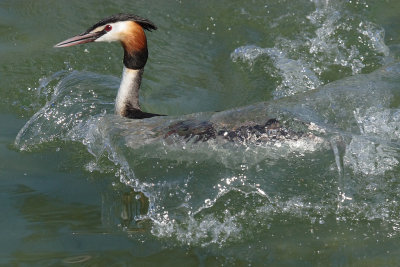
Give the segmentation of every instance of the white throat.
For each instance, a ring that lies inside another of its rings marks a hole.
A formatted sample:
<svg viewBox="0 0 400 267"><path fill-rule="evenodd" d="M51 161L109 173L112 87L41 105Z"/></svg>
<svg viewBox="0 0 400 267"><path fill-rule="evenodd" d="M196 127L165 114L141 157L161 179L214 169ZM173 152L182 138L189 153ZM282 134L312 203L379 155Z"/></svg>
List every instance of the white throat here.
<svg viewBox="0 0 400 267"><path fill-rule="evenodd" d="M136 70L127 68L124 65L122 77L120 85L116 99L115 107L116 113L122 116L125 116L128 108L132 108L140 110L139 99L139 92L142 76L144 69L140 69Z"/></svg>

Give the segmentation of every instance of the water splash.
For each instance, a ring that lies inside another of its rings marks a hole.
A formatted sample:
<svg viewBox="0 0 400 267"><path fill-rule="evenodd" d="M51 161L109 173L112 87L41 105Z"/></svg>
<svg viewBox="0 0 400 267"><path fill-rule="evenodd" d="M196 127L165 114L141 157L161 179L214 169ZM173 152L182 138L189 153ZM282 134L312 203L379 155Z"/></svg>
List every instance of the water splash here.
<svg viewBox="0 0 400 267"><path fill-rule="evenodd" d="M249 237L259 241L270 240L277 228L290 222L301 221L310 234L324 225L349 222L348 228L355 227L361 221L386 225L381 229L392 237L398 235L400 222L397 196L399 191L395 172L398 168L399 110L397 96L400 68L398 63L372 72L384 63L390 52L384 41L384 29L356 14L343 3L315 0L312 9L291 21L293 10L283 1L275 4L283 13L270 21L264 16L257 17L242 8L241 14L267 25L266 35L271 33L271 40L255 45L241 45L231 53L231 60L237 64L244 63L246 69L262 68L264 75L270 75L277 84L274 93L275 101L214 113L206 113L183 116L155 118L141 121L129 120L113 115L113 100L120 80L114 77L68 69L40 79L37 93L44 102L17 135L15 145L19 150L33 151L58 140L77 143L93 156L82 160L82 168L89 172L109 174L112 189L122 196L122 201L113 203L113 197L108 203L106 194L102 217L129 231L130 222L149 221L148 229L155 236L173 243L206 247L226 247L237 244ZM216 138L203 143L185 139L178 134L167 135L172 126L184 121L209 121L219 130L241 128L266 122L270 119L277 119L294 132L299 133L295 138L284 140L261 139L249 134L245 140ZM287 30L287 21L298 23L292 32ZM133 205L142 199L143 205Z"/></svg>
<svg viewBox="0 0 400 267"><path fill-rule="evenodd" d="M390 104L397 86L400 68L398 63L384 68L368 75L359 75L324 86L307 94L216 113L204 113L175 117L163 117L146 120L130 120L110 114L114 106L106 100L112 98L109 88L118 86L118 81L111 77L73 71L65 73L54 88L50 92L48 101L25 125L17 136L15 144L21 150L34 150L45 144L58 140L82 143L93 157L81 163L88 171L109 174L118 180L112 182L114 188L124 186L141 192L148 203L147 213L133 209L135 199L128 192L117 208L110 204L104 210L119 210L112 213L103 213L104 221L117 222L106 216L119 216L118 224L129 232L129 221L151 221L151 234L163 239L171 239L180 244L198 245L206 247L233 244L262 229L273 226L289 217L308 221L310 225L330 223L338 221L380 220L388 224L388 234L397 235L391 226L400 223L396 218L395 198L384 202L376 200L388 194L398 194L395 180L376 181L390 175L398 166L399 111ZM236 128L245 123L256 124L270 119L270 115L276 117L289 128L297 132L309 133L298 139L263 142L247 140L240 142L231 142L224 139L213 139L206 142L187 141L178 135L165 136L171 126L183 120L206 120L221 128ZM95 94L91 89L94 83L99 90Z"/></svg>
<svg viewBox="0 0 400 267"><path fill-rule="evenodd" d="M250 45L237 48L231 55L233 62L240 60L245 62L252 66L257 58L263 55L268 55L273 60L275 67L279 70L278 72L282 79L281 83L277 87L274 92L275 98L279 98L310 90L315 89L321 85L321 83L316 75L300 60L294 60L287 57L286 53L276 48L262 48Z"/></svg>
<svg viewBox="0 0 400 267"><path fill-rule="evenodd" d="M386 142L398 142L400 135L399 129L400 115L399 110L394 110L372 107L365 110L362 110L358 108L354 111L354 115L360 128L360 131L363 137L354 136L347 148L345 158L345 163L352 168L355 172L367 175L383 175L386 171L391 170L398 165L399 161L398 156L398 145L393 146ZM376 140L383 140L387 140L388 141L383 143Z"/></svg>
<svg viewBox="0 0 400 267"><path fill-rule="evenodd" d="M256 66L255 62L260 62L267 75L273 79L277 80L277 86L273 94L277 98L284 97L311 90L329 82L348 76L372 71L383 65L387 61L390 54L384 40L384 32L383 28L367 20L358 14L352 13L344 3L328 1L314 1L316 9L305 16L299 32L289 32L285 29L278 30L281 24L284 28L284 23L279 24L273 20L265 34L272 34L269 32L277 32L282 35L275 37L273 46L269 48L264 48L254 45L247 45L236 48L230 55L233 62L241 61L247 63L252 70ZM264 58L272 59L265 61L260 60Z"/></svg>
<svg viewBox="0 0 400 267"><path fill-rule="evenodd" d="M109 77L87 72L69 71L61 71L47 78L42 78L38 90L38 94L44 94L47 100L45 105L38 111L31 118L19 132L14 144L22 150L29 150L33 144L37 145L43 143L53 140L60 139L68 139L67 135L70 129L84 122L88 117L103 113L113 108L113 104L102 102L98 91L93 90L93 85L116 88L116 80ZM53 80L60 80L54 87L48 86ZM49 133L44 136L43 133Z"/></svg>

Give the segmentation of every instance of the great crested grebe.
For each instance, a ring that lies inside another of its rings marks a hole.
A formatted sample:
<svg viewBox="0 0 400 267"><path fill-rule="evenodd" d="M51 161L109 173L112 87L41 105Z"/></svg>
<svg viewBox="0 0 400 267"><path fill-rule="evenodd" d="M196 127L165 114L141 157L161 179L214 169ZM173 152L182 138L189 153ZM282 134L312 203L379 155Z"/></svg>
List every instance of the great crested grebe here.
<svg viewBox="0 0 400 267"><path fill-rule="evenodd" d="M119 13L104 19L95 24L83 33L75 36L57 44L53 47L65 47L92 42L110 42L119 41L122 45L124 52L123 65L124 63L122 78L115 102L115 109L116 113L124 117L135 119L141 119L164 115L143 112L140 107L139 100L139 91L145 64L146 64L148 56L147 41L144 30L155 30L158 28L149 20L135 15ZM283 126L275 119L270 119L261 125L250 125L242 126L236 129L226 129L222 128L218 129L213 123L204 121L185 120L174 124L168 127L165 137L175 134L182 136L187 139L195 138L195 141L206 141L210 139L214 139L219 136L229 141L244 141L252 139L256 139L260 141L267 141L287 139L297 139L304 135L300 132L295 132Z"/></svg>
<svg viewBox="0 0 400 267"><path fill-rule="evenodd" d="M140 119L153 117L162 115L143 112L140 107L139 100L139 91L145 64L146 64L148 56L147 41L144 30L156 30L157 28L151 21L135 15L125 14L117 14L102 20L95 24L83 33L56 44L54 47L65 47L92 42L113 42L118 41L122 44L124 51L123 65L124 65L121 83L117 94L115 108L116 113L122 116L134 119Z"/></svg>

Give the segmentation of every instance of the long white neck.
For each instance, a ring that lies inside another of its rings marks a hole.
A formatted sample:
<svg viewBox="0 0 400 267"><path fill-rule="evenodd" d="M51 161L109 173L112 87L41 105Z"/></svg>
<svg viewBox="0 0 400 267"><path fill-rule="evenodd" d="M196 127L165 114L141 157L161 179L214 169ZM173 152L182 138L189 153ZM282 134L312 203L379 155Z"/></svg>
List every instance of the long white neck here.
<svg viewBox="0 0 400 267"><path fill-rule="evenodd" d="M130 69L124 66L123 71L122 78L116 99L115 107L116 113L122 116L127 116L128 109L135 109L140 110L139 99L139 91L143 73L144 69Z"/></svg>

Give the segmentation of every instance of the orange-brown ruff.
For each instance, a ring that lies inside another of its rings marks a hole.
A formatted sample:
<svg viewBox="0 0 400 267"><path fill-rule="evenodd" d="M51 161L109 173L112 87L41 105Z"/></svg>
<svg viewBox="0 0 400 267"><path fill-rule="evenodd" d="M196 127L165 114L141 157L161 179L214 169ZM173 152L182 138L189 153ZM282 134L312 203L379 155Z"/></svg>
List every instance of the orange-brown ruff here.
<svg viewBox="0 0 400 267"><path fill-rule="evenodd" d="M130 21L128 25L128 30L122 33L121 34L121 43L125 51L132 55L133 53L147 49L147 41L145 33L142 27L137 23L133 21Z"/></svg>

